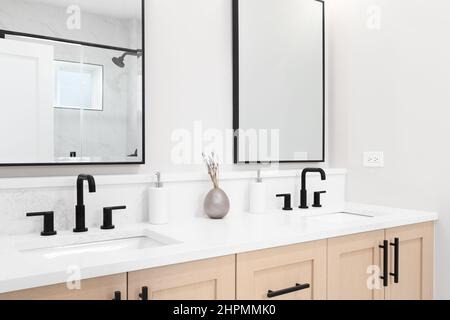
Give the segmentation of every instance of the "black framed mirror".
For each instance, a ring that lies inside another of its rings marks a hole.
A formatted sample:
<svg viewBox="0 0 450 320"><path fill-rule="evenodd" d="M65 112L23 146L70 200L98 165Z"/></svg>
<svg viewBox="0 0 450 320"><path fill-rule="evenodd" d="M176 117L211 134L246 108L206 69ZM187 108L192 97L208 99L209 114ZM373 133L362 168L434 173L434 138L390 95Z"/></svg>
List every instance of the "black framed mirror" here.
<svg viewBox="0 0 450 320"><path fill-rule="evenodd" d="M319 0L233 0L233 127L235 131L234 144L234 162L238 164L247 163L272 163L325 162L325 3Z"/></svg>
<svg viewBox="0 0 450 320"><path fill-rule="evenodd" d="M145 42L144 33L145 23L144 8L145 0L0 0L0 111L0 166L128 164L145 164L145 159Z"/></svg>

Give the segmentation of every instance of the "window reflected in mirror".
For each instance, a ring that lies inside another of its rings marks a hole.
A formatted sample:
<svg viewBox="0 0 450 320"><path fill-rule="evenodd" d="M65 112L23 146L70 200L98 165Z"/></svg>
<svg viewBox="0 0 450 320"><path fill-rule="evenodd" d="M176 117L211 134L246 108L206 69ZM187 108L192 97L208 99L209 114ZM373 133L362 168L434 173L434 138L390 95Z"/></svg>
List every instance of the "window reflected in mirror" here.
<svg viewBox="0 0 450 320"><path fill-rule="evenodd" d="M60 61L54 61L55 83L55 108L79 109L99 111L103 110L103 65L84 64L74 62Z"/></svg>

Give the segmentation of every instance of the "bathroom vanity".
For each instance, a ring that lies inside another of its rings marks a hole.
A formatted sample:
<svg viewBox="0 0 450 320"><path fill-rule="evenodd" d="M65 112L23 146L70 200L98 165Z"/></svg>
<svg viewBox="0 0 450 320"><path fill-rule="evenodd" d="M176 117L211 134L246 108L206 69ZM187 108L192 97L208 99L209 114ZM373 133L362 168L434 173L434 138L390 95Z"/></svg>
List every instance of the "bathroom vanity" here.
<svg viewBox="0 0 450 320"><path fill-rule="evenodd" d="M253 299L296 299L300 300L339 299L433 299L434 223L437 219L437 214L362 205L347 204L342 210L319 209L283 214L279 212L265 215L239 214L222 221L194 218L163 226L135 225L103 235L100 230L92 230L90 235L80 236L64 233L44 242L37 236L19 236L9 241L9 249L4 244L6 239L1 239L2 273L0 277L0 299L121 299L125 300L198 299L244 300ZM70 290L72 274L68 271L72 265L78 265L81 277L80 290Z"/></svg>

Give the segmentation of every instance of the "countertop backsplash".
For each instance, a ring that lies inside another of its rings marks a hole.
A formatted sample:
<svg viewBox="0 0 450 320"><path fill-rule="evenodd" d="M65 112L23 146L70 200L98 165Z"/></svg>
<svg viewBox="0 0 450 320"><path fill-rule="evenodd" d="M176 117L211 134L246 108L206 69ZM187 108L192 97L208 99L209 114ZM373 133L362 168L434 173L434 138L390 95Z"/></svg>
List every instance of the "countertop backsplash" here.
<svg viewBox="0 0 450 320"><path fill-rule="evenodd" d="M71 230L74 226L76 195L76 177L55 177L51 178L16 178L0 179L0 235L17 235L41 232L43 219L26 217L26 212L47 211L55 211L55 230ZM120 175L116 176L96 176L97 193L89 194L85 185L86 227L99 227L102 222L103 207L125 205L127 209L114 215L114 224L118 227L148 221L148 188L153 182L153 177L149 175ZM170 190L170 221L174 221L203 215L203 199L212 186L206 175L201 173L183 173L181 174L164 174L165 184ZM267 212L281 212L282 201L274 196L279 193L292 193L294 207L298 207L299 199L298 191L300 183L299 172L292 170L266 172L262 173L267 186ZM322 197L324 206L341 207L345 204L346 170L336 169L328 169L327 180L322 182L317 174L308 177L307 186L309 202L311 202L314 191L326 190L327 194ZM249 211L248 191L249 182L256 178L256 172L226 172L221 175L221 186L228 195L231 202L230 216Z"/></svg>

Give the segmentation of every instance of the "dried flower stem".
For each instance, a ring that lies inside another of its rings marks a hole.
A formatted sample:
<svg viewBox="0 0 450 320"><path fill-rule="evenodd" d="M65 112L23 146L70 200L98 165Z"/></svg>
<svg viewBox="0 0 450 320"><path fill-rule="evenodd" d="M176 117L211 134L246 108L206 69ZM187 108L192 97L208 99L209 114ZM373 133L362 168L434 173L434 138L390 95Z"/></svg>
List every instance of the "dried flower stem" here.
<svg viewBox="0 0 450 320"><path fill-rule="evenodd" d="M219 163L217 158L214 152L212 152L211 155L206 156L204 153L202 155L208 171L208 173L214 186L214 188L219 188Z"/></svg>

